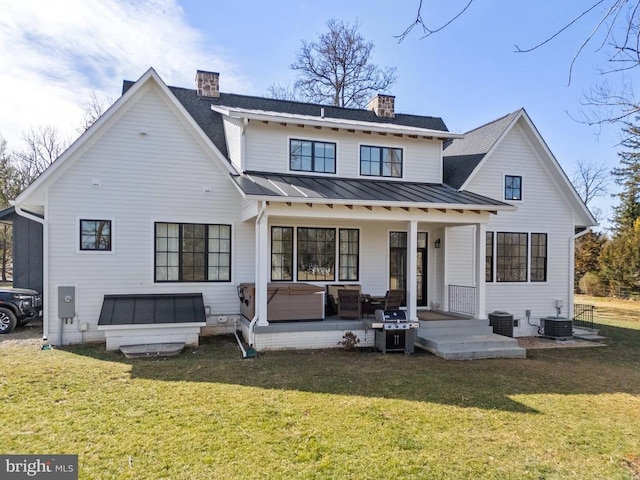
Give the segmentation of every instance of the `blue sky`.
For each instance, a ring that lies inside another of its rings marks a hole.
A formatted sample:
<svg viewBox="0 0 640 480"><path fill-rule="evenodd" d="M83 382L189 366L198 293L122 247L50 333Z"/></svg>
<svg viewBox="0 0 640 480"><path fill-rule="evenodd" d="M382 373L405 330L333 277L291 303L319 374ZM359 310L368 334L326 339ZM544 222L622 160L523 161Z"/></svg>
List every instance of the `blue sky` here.
<svg viewBox="0 0 640 480"><path fill-rule="evenodd" d="M585 49L575 64L572 83L567 86L570 61L599 18L597 10L548 45L531 53L514 53L514 44L523 48L535 45L566 23L586 5L583 0L564 0L560 2L515 2L511 0L476 0L464 15L440 33L422 40L417 30L400 44L396 38L415 18L418 0L321 1L313 0L230 1L164 0L67 0L58 3L47 0L0 0L0 133L7 141L10 149L19 148L21 132L39 125L55 125L69 139L74 136L80 123L81 105L94 91L100 97L119 97L123 78L135 80L152 65L169 85L192 87L196 69L219 71L222 91L263 96L270 84L293 82L295 75L289 68L302 39L313 40L325 30L328 18L361 23L360 32L375 44L373 59L379 65L397 67L398 82L390 92L395 95L397 112L442 116L451 131L464 132L524 106L566 172L570 175L579 159L615 166L620 126L589 127L570 119L581 115L580 97L603 76L599 75L607 56L597 50L598 42ZM429 25L437 27L467 1L437 2L425 0L422 15ZM605 198L595 205L606 211L613 199Z"/></svg>

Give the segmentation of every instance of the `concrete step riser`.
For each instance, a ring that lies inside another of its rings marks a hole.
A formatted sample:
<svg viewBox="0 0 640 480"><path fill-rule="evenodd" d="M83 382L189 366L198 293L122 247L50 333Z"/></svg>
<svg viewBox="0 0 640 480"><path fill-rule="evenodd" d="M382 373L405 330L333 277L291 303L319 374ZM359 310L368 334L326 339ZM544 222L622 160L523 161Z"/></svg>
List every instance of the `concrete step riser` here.
<svg viewBox="0 0 640 480"><path fill-rule="evenodd" d="M430 335L487 335L493 333L493 329L490 327L474 327L452 328L446 328L442 327L438 328L425 328L421 326L418 330L422 332L426 332Z"/></svg>
<svg viewBox="0 0 640 480"><path fill-rule="evenodd" d="M518 344L497 341L495 342L444 342L446 343L436 342L436 348L439 350L456 350L461 351L482 350L502 348L501 349L518 347Z"/></svg>
<svg viewBox="0 0 640 480"><path fill-rule="evenodd" d="M502 358L526 358L526 350L522 349L514 350L501 350L493 351L471 352L457 352L445 353L438 355L448 360L468 360L479 359Z"/></svg>
<svg viewBox="0 0 640 480"><path fill-rule="evenodd" d="M446 327L447 328L458 328L468 326L489 326L488 320L447 320L443 321L420 321L421 327L432 328Z"/></svg>

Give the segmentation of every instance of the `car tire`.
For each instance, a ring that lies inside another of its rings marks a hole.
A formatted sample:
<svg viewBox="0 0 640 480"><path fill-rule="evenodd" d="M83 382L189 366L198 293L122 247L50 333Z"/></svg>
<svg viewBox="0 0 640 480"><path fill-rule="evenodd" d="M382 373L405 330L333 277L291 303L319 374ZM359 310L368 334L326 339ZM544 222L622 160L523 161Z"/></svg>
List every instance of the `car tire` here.
<svg viewBox="0 0 640 480"><path fill-rule="evenodd" d="M15 328L17 321L15 314L9 309L0 306L0 334L6 334L11 332Z"/></svg>

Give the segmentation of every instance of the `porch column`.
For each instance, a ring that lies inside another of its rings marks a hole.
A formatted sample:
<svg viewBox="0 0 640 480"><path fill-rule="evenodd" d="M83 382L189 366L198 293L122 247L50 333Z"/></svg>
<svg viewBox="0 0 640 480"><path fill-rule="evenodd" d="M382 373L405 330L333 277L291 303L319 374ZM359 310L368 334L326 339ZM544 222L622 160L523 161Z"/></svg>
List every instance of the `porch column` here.
<svg viewBox="0 0 640 480"><path fill-rule="evenodd" d="M268 325L267 314L267 308L268 294L267 289L269 265L268 230L268 216L265 212L260 218L257 225L257 239L256 237L257 246L256 253L257 257L256 261L257 269L256 273L255 306L258 317L257 325Z"/></svg>
<svg viewBox="0 0 640 480"><path fill-rule="evenodd" d="M485 281L486 259L486 226L483 222L476 224L476 250L475 254L476 262L475 274L476 298L476 318L481 319L487 319L486 308L486 294Z"/></svg>
<svg viewBox="0 0 640 480"><path fill-rule="evenodd" d="M408 222L407 249L407 277L406 294L407 314L410 320L418 320L417 313L417 244L418 224L416 220L412 220Z"/></svg>

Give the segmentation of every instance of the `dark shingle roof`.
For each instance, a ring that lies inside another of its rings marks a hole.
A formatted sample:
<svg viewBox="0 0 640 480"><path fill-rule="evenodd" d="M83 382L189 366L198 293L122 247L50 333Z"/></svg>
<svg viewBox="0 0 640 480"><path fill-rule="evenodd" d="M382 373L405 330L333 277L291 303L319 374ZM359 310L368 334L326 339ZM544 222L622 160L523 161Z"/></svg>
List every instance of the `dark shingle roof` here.
<svg viewBox="0 0 640 480"><path fill-rule="evenodd" d="M518 110L468 132L464 134L464 139L455 139L446 146L443 155L443 181L455 189L459 189L469 177L477 166L494 145L521 110Z"/></svg>
<svg viewBox="0 0 640 480"><path fill-rule="evenodd" d="M379 117L372 111L362 109L346 108L316 104L225 93L221 93L219 98L205 97L198 96L196 90L177 87L168 87L175 96L224 156L228 159L228 153L221 114L211 110L211 106L221 106L298 115L316 116L320 118L322 108L326 118L390 124L448 132L447 128L442 119L438 117L421 116L397 113L394 119ZM123 81L123 94L136 82Z"/></svg>
<svg viewBox="0 0 640 480"><path fill-rule="evenodd" d="M233 175L233 179L245 194L251 196L270 197L284 199L319 199L353 201L387 202L391 204L397 202L408 203L468 206L504 206L508 204L470 192L460 192L444 184L439 184L371 179L358 179L258 172L248 172L242 175Z"/></svg>

